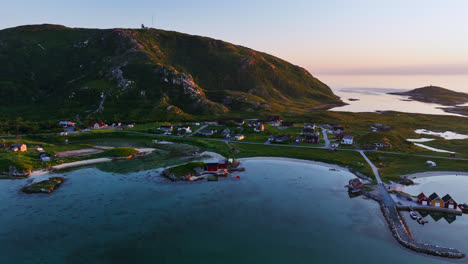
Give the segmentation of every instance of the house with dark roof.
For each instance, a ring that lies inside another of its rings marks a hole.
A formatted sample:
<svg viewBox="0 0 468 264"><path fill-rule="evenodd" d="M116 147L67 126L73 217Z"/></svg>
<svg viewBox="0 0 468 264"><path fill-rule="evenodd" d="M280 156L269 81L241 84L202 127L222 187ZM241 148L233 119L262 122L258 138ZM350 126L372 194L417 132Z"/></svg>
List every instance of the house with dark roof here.
<svg viewBox="0 0 468 264"><path fill-rule="evenodd" d="M315 129L310 127L306 127L302 129L301 134L304 135L314 135L315 133Z"/></svg>
<svg viewBox="0 0 468 264"><path fill-rule="evenodd" d="M231 131L229 128L228 128L221 130L220 134L222 135L220 136L227 137L230 135Z"/></svg>
<svg viewBox="0 0 468 264"><path fill-rule="evenodd" d="M227 162L226 160L222 160L218 162L218 168L221 169L227 169L228 167Z"/></svg>
<svg viewBox="0 0 468 264"><path fill-rule="evenodd" d="M76 123L69 121L60 121L59 124L60 126L67 127L71 127L76 125Z"/></svg>
<svg viewBox="0 0 468 264"><path fill-rule="evenodd" d="M233 120L237 125L241 126L245 123L243 119L235 119Z"/></svg>
<svg viewBox="0 0 468 264"><path fill-rule="evenodd" d="M289 142L290 136L288 135L281 135L274 138L276 139L274 141L278 143L284 143Z"/></svg>
<svg viewBox="0 0 468 264"><path fill-rule="evenodd" d="M353 143L353 136L352 136L349 134L345 134L343 137L341 144L348 145L352 145Z"/></svg>
<svg viewBox="0 0 468 264"><path fill-rule="evenodd" d="M199 132L202 135L207 136L211 136L213 135L218 131L214 129L206 129Z"/></svg>
<svg viewBox="0 0 468 264"><path fill-rule="evenodd" d="M209 171L218 171L218 163L207 163L206 166L206 170Z"/></svg>
<svg viewBox="0 0 468 264"><path fill-rule="evenodd" d="M309 135L305 136L305 137L303 141L305 143L309 143L318 144L319 142L319 137L317 136L312 135Z"/></svg>
<svg viewBox="0 0 468 264"><path fill-rule="evenodd" d="M429 196L429 202L431 206L438 207L444 207L444 203L442 199L434 192L434 193Z"/></svg>
<svg viewBox="0 0 468 264"><path fill-rule="evenodd" d="M450 209L457 209L458 205L448 193L447 195L446 195L442 198L443 204L444 202L444 207Z"/></svg>
<svg viewBox="0 0 468 264"><path fill-rule="evenodd" d="M349 188L354 189L359 189L364 187L363 183L361 182L359 178L355 178L350 180L349 181Z"/></svg>
<svg viewBox="0 0 468 264"><path fill-rule="evenodd" d="M429 205L429 199L424 193L420 193L417 197L417 200L418 204L423 205Z"/></svg>
<svg viewBox="0 0 468 264"><path fill-rule="evenodd" d="M269 116L268 119L269 122L280 122L282 121L279 115L275 115L273 116Z"/></svg>
<svg viewBox="0 0 468 264"><path fill-rule="evenodd" d="M264 130L264 125L263 124L259 124L254 128L254 132L263 132Z"/></svg>
<svg viewBox="0 0 468 264"><path fill-rule="evenodd" d="M294 122L284 121L281 122L281 127L292 127L294 124Z"/></svg>
<svg viewBox="0 0 468 264"><path fill-rule="evenodd" d="M173 126L171 125L169 126L160 126L158 129L162 131L169 132L171 132L173 130Z"/></svg>

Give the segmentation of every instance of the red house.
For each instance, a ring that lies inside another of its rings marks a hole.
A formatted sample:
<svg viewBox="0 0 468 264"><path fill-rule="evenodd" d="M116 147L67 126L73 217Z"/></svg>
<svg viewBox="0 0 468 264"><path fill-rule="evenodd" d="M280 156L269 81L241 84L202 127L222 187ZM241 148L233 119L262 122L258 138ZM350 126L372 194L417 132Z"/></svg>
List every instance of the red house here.
<svg viewBox="0 0 468 264"><path fill-rule="evenodd" d="M420 193L417 197L418 201L418 204L425 205L429 205L429 199L424 193Z"/></svg>
<svg viewBox="0 0 468 264"><path fill-rule="evenodd" d="M221 169L227 169L227 162L223 160L224 161L219 161L218 164L218 168Z"/></svg>
<svg viewBox="0 0 468 264"><path fill-rule="evenodd" d="M216 171L214 172L218 171L218 163L209 163L205 166L207 166L207 171Z"/></svg>
<svg viewBox="0 0 468 264"><path fill-rule="evenodd" d="M100 122L95 123L91 123L91 126L94 128L102 128L107 126L106 124L100 121Z"/></svg>
<svg viewBox="0 0 468 264"><path fill-rule="evenodd" d="M448 193L447 195L445 195L442 199L444 203L444 207L450 209L457 209L457 204Z"/></svg>
<svg viewBox="0 0 468 264"><path fill-rule="evenodd" d="M364 186L360 180L358 179L360 178L356 178L349 180L349 187L353 189L359 189L364 187Z"/></svg>

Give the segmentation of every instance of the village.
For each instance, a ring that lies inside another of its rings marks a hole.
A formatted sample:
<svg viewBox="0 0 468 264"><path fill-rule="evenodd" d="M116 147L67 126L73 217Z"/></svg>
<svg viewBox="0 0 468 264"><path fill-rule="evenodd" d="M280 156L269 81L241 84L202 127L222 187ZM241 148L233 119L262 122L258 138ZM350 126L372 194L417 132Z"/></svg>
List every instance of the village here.
<svg viewBox="0 0 468 264"><path fill-rule="evenodd" d="M132 135L136 137L146 137L146 144L154 144L159 146L176 142L216 142L230 149L227 156L218 156L215 162L212 158L207 161L206 157L192 151L188 153L174 152L175 156L188 156L185 162L166 167L158 174L173 182L217 181L221 178L240 180L241 176L233 173L244 171L236 157L242 151L240 146L265 147L285 147L315 151L324 151L333 156L337 155L359 153L372 168L375 179L347 167L357 178L349 180L348 187L351 198L361 195L375 200L379 202L393 234L402 245L415 250L424 250L426 253L459 258L462 254L455 250L445 248L441 254L436 247L419 243L411 237L400 211L409 211L409 216L422 225L429 223L425 217L431 215L436 222L443 217L450 223L456 216L467 212L467 205L458 203L448 194L440 198L435 192L427 197L423 192L416 197L391 188L396 183L384 184L380 179L376 168L386 168L388 162L384 159L369 160L364 151L384 152L405 151L402 147L407 147L413 144L408 142L402 143L390 135L391 127L380 123L373 124L367 131L356 131L334 122L301 122L285 121L279 116L270 116L266 119L239 119L192 122L158 122L150 124L120 123L107 124L101 121L92 122L85 126L69 121L58 121L61 131L50 136L59 143L52 146L24 140L19 135L13 139L1 140L0 155L9 156L26 157L33 162L35 171L42 170L47 173L57 168L108 161L125 160L135 158L144 159L152 150L146 153L132 148L120 148L92 145L76 145L75 138L88 135L92 138L106 139L106 135ZM24 186L21 190L26 193L52 193L67 179L51 177L45 180ZM31 169L19 170L13 164L1 173L3 178L26 178L35 173ZM421 165L428 169L437 167L436 162L426 159ZM403 178L398 183L413 184L409 179ZM355 166L363 167L364 163L358 162ZM441 213L442 217L433 216L433 213ZM94 145L102 140L96 140ZM69 163L59 165L64 161ZM448 159L455 157L451 154Z"/></svg>

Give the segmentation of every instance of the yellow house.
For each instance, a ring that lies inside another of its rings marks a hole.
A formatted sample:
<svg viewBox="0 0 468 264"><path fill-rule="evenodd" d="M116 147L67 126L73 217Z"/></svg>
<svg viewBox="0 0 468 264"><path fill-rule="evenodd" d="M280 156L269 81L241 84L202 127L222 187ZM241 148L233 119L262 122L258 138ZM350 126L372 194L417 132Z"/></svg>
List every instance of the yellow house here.
<svg viewBox="0 0 468 264"><path fill-rule="evenodd" d="M22 152L27 151L27 146L24 144L14 144L10 146L9 150L15 152L19 151Z"/></svg>
<svg viewBox="0 0 468 264"><path fill-rule="evenodd" d="M435 193L434 193L429 196L429 203L431 206L438 207L444 207L444 203L442 199Z"/></svg>

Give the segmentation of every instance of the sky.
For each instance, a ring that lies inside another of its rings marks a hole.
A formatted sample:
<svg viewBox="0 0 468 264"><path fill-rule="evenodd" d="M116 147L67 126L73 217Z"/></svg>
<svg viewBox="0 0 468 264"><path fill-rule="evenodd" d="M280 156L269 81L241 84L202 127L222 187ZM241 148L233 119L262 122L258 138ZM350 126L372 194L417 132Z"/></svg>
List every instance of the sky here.
<svg viewBox="0 0 468 264"><path fill-rule="evenodd" d="M314 74L400 74L405 75L424 74L445 75L468 74L468 1L458 0L294 0L238 0L234 1L212 0L135 0L131 1L115 0L81 0L77 1L61 0L21 0L9 1L3 0L0 11L0 29L29 24L51 23L74 27L101 28L138 28L142 24L160 29L171 30L219 39L272 54L307 69Z"/></svg>

